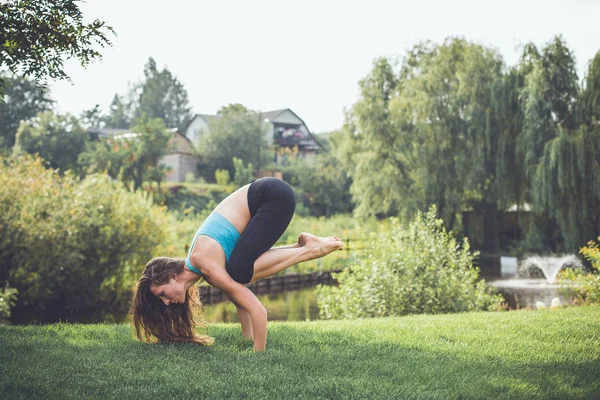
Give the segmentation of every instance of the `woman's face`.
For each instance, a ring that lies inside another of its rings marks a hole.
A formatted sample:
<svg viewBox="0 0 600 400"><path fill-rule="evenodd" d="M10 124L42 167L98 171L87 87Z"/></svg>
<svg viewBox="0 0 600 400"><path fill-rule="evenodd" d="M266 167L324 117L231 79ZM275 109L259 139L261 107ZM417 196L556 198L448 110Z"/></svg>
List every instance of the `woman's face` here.
<svg viewBox="0 0 600 400"><path fill-rule="evenodd" d="M184 284L177 279L177 275L176 277L170 279L169 283L161 285L151 285L150 290L154 295L158 297L168 306L169 304L176 303L183 304L185 300L186 293L184 288Z"/></svg>

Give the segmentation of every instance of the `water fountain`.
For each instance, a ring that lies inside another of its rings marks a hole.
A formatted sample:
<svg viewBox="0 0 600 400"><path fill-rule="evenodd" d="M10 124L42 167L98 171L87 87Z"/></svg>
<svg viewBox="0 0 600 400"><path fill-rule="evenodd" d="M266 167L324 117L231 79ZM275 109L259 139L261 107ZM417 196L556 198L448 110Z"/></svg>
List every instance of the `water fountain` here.
<svg viewBox="0 0 600 400"><path fill-rule="evenodd" d="M566 291L568 285L557 283L556 278L560 270L567 267L572 268L582 268L582 262L574 255L564 255L560 256L531 256L517 263L516 258L501 257L501 276L508 278L489 282L489 285L496 287L506 300L510 308L536 308L536 303L540 302L550 305L553 299L558 298L562 304L570 304L570 299Z"/></svg>

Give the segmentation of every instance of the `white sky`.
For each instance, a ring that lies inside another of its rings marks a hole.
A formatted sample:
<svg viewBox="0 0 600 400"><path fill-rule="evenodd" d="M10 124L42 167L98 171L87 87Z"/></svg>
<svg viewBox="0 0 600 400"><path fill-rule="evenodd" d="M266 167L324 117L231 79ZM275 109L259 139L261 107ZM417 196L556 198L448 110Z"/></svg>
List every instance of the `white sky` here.
<svg viewBox="0 0 600 400"><path fill-rule="evenodd" d="M281 1L257 0L253 1L115 0L88 0L81 8L86 20L98 18L113 26L118 36L113 38L113 47L102 50L103 58L85 69L70 60L65 66L74 83L56 82L50 86L59 111L77 113L99 104L106 113L114 93L125 94L130 84L143 78L143 67L149 56L154 57L160 69L165 66L185 85L193 113L215 113L223 105L239 102L252 109L266 111L288 107L303 119L314 134L342 127L345 108L356 101L358 94L358 81L368 74L375 57L402 55L417 42L428 39L440 44L447 36L462 36L468 40L499 49L507 65L515 65L518 57L518 45L531 41L540 47L561 33L575 55L580 79L589 61L600 48L600 0L509 1L410 1L355 0L339 1L323 0Z"/></svg>

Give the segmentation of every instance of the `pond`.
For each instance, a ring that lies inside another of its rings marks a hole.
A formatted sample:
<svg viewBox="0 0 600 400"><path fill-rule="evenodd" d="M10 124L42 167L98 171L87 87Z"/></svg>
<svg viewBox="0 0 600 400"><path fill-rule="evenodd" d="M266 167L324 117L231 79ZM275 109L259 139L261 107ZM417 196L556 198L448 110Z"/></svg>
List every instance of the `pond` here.
<svg viewBox="0 0 600 400"><path fill-rule="evenodd" d="M280 293L261 295L257 296L268 311L268 320L273 321L302 321L319 319L319 308L317 304L317 296L313 287ZM545 286L536 285L516 294L514 290L505 287L501 284L512 281L504 279L513 277L509 273L506 277L503 269L501 272L500 266L487 265L481 268L481 277L487 281L489 285L494 285L504 297L510 309L529 308L535 307L536 301L540 300L548 304L555 297L559 297L564 304L568 299L563 294L558 292L559 287L555 285ZM204 313L207 322L238 322L235 306L226 301L210 305L206 305ZM534 281L534 283L545 283L545 281Z"/></svg>
<svg viewBox="0 0 600 400"><path fill-rule="evenodd" d="M263 305L268 311L268 319L271 321L302 321L319 319L319 309L317 303L317 297L314 288L307 288L288 292L276 294L261 295L257 296ZM222 302L205 306L203 314L207 322L239 322L235 306L229 301Z"/></svg>

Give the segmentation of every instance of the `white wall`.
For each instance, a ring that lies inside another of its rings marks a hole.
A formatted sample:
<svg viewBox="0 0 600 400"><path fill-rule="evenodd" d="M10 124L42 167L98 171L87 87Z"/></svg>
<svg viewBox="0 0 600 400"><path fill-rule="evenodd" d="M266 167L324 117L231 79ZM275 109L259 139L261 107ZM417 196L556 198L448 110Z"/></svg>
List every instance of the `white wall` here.
<svg viewBox="0 0 600 400"><path fill-rule="evenodd" d="M273 122L285 123L290 124L303 124L303 122L294 114L288 110L286 110L281 114L274 119L273 118Z"/></svg>
<svg viewBox="0 0 600 400"><path fill-rule="evenodd" d="M186 130L185 135L193 144L199 139L201 135L203 130L208 130L208 125L202 117L196 116L192 121L188 127L187 132Z"/></svg>
<svg viewBox="0 0 600 400"><path fill-rule="evenodd" d="M167 166L172 169L166 173L166 182L184 182L187 173L192 172L196 178L200 175L197 170L197 165L199 161L198 157L188 154L167 154L159 160L159 164Z"/></svg>

